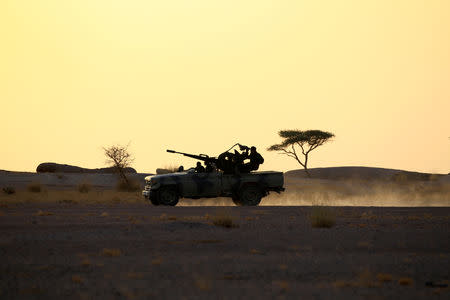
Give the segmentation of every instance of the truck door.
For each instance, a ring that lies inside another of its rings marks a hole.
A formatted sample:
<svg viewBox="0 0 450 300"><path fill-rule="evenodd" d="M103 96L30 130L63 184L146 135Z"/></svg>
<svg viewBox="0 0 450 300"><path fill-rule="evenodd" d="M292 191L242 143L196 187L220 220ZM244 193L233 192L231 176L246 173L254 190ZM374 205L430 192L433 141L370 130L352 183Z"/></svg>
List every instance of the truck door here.
<svg viewBox="0 0 450 300"><path fill-rule="evenodd" d="M221 184L222 186L222 191L223 195L231 195L238 190L242 182L242 176L237 176L229 174L222 176Z"/></svg>
<svg viewBox="0 0 450 300"><path fill-rule="evenodd" d="M194 197L212 197L219 196L221 188L221 183L220 181L221 177L221 173L217 172L213 172L209 173L192 173L190 177L190 182L186 182L184 185L184 195Z"/></svg>

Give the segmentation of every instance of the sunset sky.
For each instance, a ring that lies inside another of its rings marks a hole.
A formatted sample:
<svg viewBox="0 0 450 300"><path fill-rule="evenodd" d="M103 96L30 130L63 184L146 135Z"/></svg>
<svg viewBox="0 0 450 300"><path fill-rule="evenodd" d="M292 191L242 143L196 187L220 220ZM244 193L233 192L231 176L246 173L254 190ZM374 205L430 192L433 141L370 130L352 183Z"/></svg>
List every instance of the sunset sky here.
<svg viewBox="0 0 450 300"><path fill-rule="evenodd" d="M369 166L442 173L450 173L450 0L349 0L293 1L133 0L0 0L0 73L1 129L0 170L34 171L40 162L56 162L94 168L106 166L102 146L130 143L130 150L135 156L134 167L140 172L154 172L156 168L168 165L194 165L195 161L164 152L167 148L185 152L217 155L237 142L258 147L266 161L261 169L286 171L300 167L293 159L265 150L268 146L280 142L277 132L281 129L319 129L333 132L336 136L331 142L311 153L310 167L345 166Z"/></svg>

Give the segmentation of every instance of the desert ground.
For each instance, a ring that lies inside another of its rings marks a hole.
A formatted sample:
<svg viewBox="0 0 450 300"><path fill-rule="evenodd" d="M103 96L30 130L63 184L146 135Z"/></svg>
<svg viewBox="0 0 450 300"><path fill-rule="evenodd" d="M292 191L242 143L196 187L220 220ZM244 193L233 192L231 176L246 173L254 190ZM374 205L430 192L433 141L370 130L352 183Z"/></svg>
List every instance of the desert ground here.
<svg viewBox="0 0 450 300"><path fill-rule="evenodd" d="M80 192L76 187L87 180L85 176L45 174L50 182L66 182L59 185L49 184L39 176L41 191L33 192L26 188L32 182L37 183L35 174L2 174L0 180L3 185L15 184L18 190L13 194L0 193L0 299L145 299L154 298L209 299L279 298L284 299L448 299L450 295L450 215L449 186L446 180L427 182L374 182L361 178L329 179L309 179L293 176L286 176L286 192L280 195L274 194L264 199L260 207L235 207L227 198L190 200L182 199L177 207L155 207L146 202L138 193L117 192L111 189L112 176L106 185L105 177L90 177L88 191Z"/></svg>
<svg viewBox="0 0 450 300"><path fill-rule="evenodd" d="M427 298L448 299L450 255L449 222L450 208L398 208L328 207L336 216L336 224L330 228L316 228L311 226L310 218L314 216L313 207L154 207L143 204L78 205L74 204L41 204L2 208L0 232L1 248L0 295L2 299L102 299L194 298L215 299L246 298L347 299L351 298L394 299L422 299ZM220 225L220 220L232 219L229 229Z"/></svg>

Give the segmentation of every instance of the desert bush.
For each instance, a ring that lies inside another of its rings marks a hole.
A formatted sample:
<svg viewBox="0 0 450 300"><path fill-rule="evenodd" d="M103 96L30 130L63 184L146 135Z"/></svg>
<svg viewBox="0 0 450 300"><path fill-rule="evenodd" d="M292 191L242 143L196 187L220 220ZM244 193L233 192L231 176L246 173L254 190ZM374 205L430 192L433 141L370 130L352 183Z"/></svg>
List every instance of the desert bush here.
<svg viewBox="0 0 450 300"><path fill-rule="evenodd" d="M85 183L80 183L78 186L78 191L81 193L87 193L92 189L92 185L90 183L84 182Z"/></svg>
<svg viewBox="0 0 450 300"><path fill-rule="evenodd" d="M372 274L369 270L365 270L360 273L355 278L348 280L338 280L333 283L334 288L357 287L366 287L373 288L380 287L382 283L388 282L392 280L392 275L388 274L379 274L375 277L373 273Z"/></svg>
<svg viewBox="0 0 450 300"><path fill-rule="evenodd" d="M81 276L77 275L73 275L72 278L72 282L77 283L83 283L84 281L84 280Z"/></svg>
<svg viewBox="0 0 450 300"><path fill-rule="evenodd" d="M164 260L160 257L153 259L151 262L152 265L160 265L163 261Z"/></svg>
<svg viewBox="0 0 450 300"><path fill-rule="evenodd" d="M213 218L213 223L214 225L223 227L230 228L237 227L236 224L233 223L233 219L229 216L217 216Z"/></svg>
<svg viewBox="0 0 450 300"><path fill-rule="evenodd" d="M59 202L57 203L64 204L76 204L80 203L76 200L70 199L62 199L57 201Z"/></svg>
<svg viewBox="0 0 450 300"><path fill-rule="evenodd" d="M202 291L207 291L211 289L211 283L210 279L206 278L198 278L197 280L196 278L195 284L198 289Z"/></svg>
<svg viewBox="0 0 450 300"><path fill-rule="evenodd" d="M414 283L413 279L412 279L408 277L404 277L399 279L398 280L398 284L403 285L412 285Z"/></svg>
<svg viewBox="0 0 450 300"><path fill-rule="evenodd" d="M120 191L129 192L134 192L138 191L142 189L140 183L137 179L131 178L127 182L123 180L119 180L116 185L116 190Z"/></svg>
<svg viewBox="0 0 450 300"><path fill-rule="evenodd" d="M81 263L82 266L90 266L91 264L91 262L88 258L84 258Z"/></svg>
<svg viewBox="0 0 450 300"><path fill-rule="evenodd" d="M102 251L102 255L105 256L115 257L123 255L120 249L112 248L104 248Z"/></svg>
<svg viewBox="0 0 450 300"><path fill-rule="evenodd" d="M15 192L16 192L14 187L7 186L9 187L5 187L2 189L4 193L9 195L11 194L15 194Z"/></svg>
<svg viewBox="0 0 450 300"><path fill-rule="evenodd" d="M388 282L392 281L393 277L391 274L385 273L380 273L378 274L377 275L377 279L381 282Z"/></svg>
<svg viewBox="0 0 450 300"><path fill-rule="evenodd" d="M28 183L27 190L30 192L38 193L42 191L43 190L42 185L38 182L33 182L29 184Z"/></svg>
<svg viewBox="0 0 450 300"><path fill-rule="evenodd" d="M44 211L40 210L35 214L38 216L50 216L55 214L53 213L48 211Z"/></svg>
<svg viewBox="0 0 450 300"><path fill-rule="evenodd" d="M321 206L314 206L316 207L312 207L312 211L310 217L311 224L313 227L320 228L330 228L334 226L336 221L336 215L334 211L327 207Z"/></svg>
<svg viewBox="0 0 450 300"><path fill-rule="evenodd" d="M231 214L229 210L221 210L214 216L212 218L212 223L216 226L218 226L228 228L232 228L239 227L239 225L234 222L234 219Z"/></svg>

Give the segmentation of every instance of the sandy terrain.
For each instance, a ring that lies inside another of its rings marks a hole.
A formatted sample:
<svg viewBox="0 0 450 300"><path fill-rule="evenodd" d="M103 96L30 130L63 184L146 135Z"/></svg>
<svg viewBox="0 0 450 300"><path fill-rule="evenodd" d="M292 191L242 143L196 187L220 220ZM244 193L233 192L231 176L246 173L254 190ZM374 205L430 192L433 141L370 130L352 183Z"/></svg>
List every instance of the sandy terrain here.
<svg viewBox="0 0 450 300"><path fill-rule="evenodd" d="M183 198L177 207L153 207L139 193L118 192L113 189L118 177L110 174L41 174L0 171L0 187L14 187L15 194L0 193L0 299L143 299L156 298L217 299L271 298L290 299L421 299L425 298L448 299L450 295L449 283L450 255L450 176L441 176L435 180L391 181L392 170L363 168L364 176L355 176L361 169L337 168L333 170L319 170L325 177L311 179L295 175L285 175L286 192L265 197L259 207L234 207L229 198L189 200ZM310 223L319 210L314 205L329 205L324 219L337 221L331 228L316 228ZM31 192L26 189L32 182L42 188L40 192ZM87 193L80 193L77 185L87 183L90 187ZM230 229L213 223L232 221ZM146 174L136 174L134 178L142 183Z"/></svg>
<svg viewBox="0 0 450 300"><path fill-rule="evenodd" d="M176 298L233 299L237 298L336 299L449 299L449 288L426 286L427 281L436 284L449 284L450 248L450 208L404 208L342 207L332 208L336 216L336 225L331 228L312 228L309 217L315 208L307 207L156 207L144 204L89 205L77 204L3 204L0 208L0 299L123 299ZM212 225L216 215L232 218L236 227L228 228Z"/></svg>

